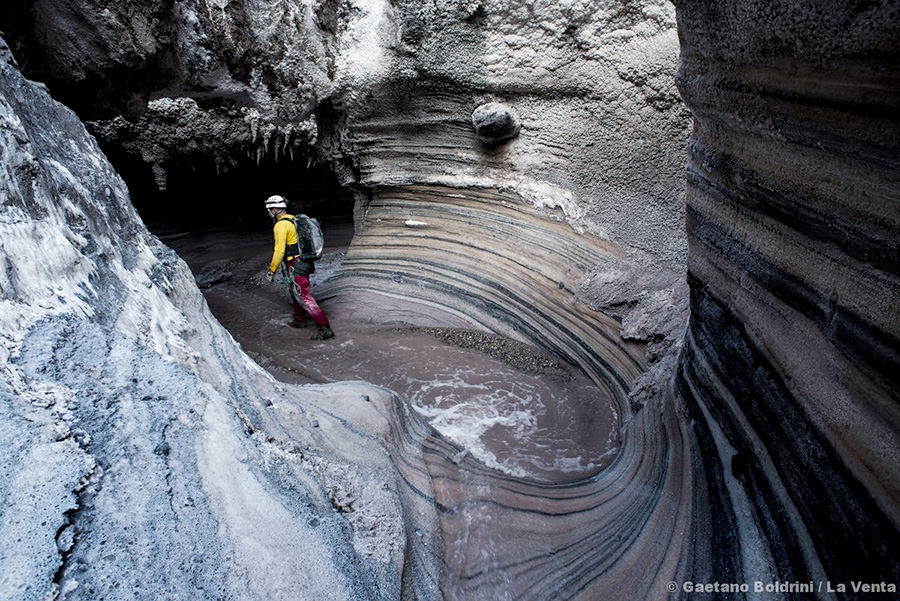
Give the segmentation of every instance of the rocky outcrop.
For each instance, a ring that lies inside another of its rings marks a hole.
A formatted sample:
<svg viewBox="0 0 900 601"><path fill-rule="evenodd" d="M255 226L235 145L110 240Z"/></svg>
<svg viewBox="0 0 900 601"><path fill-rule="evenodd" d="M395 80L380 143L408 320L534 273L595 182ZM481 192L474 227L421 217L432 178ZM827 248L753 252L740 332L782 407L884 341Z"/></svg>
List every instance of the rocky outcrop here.
<svg viewBox="0 0 900 601"><path fill-rule="evenodd" d="M477 137L482 141L488 143L497 143L517 135L521 129L520 119L512 109L500 103L491 103L481 105L472 112L472 123Z"/></svg>
<svg viewBox="0 0 900 601"><path fill-rule="evenodd" d="M235 167L242 158L277 160L293 158L295 151L307 157L317 128L313 114L328 88L331 63L327 47L334 15L330 3L277 2L265 3L198 1L181 2L161 1L130 4L105 0L37 0L19 14L6 32L17 54L28 57L24 68L29 76L45 83L56 97L75 109L83 119L93 122L92 131L113 152L133 156L153 170L157 184L166 189L166 169L176 165L198 167L209 162L219 171Z"/></svg>
<svg viewBox="0 0 900 601"><path fill-rule="evenodd" d="M491 599L654 599L691 596L688 583L794 583L834 584L898 582L897 284L897 26L900 19L892 5L721 3L678 2L682 56L678 82L696 121L689 147L687 224L691 322L683 336L682 144L686 121L672 83L676 44L672 8L663 2L565 3L362 1L308 3L182 2L137 9L58 1L34 3L85 27L85 48L66 37L61 79L77 60L104 74L108 54L137 73L106 106L135 105L134 115L92 123L104 142L145 157L164 186L167 166L199 154L224 167L236 156L315 155L357 192L357 236L330 291L367 290L437 306L478 327L543 346L587 371L619 409L622 449L608 467L586 480L558 485L518 480L488 469L432 430L389 393L359 384L297 388L276 383L249 360L208 314L185 266L141 226L118 179L73 116L17 75L4 54L3 162L3 441L14 459L3 467L3 539L34 544L23 553L0 552L5 589L33 599L58 590L74 598L150 597ZM152 31L180 40L180 52L159 77L140 74L165 53L149 42L133 54L117 53L152 12ZM500 102L521 125L516 136L480 140L472 112ZM51 265L28 251L46 247L48 230L59 253ZM37 504L20 492L27 481L40 493Z"/></svg>
<svg viewBox="0 0 900 601"><path fill-rule="evenodd" d="M423 471L421 447L390 431L399 419L429 431L386 391L357 383L317 389L282 385L251 361L211 315L184 262L145 230L130 202L127 190L76 116L18 73L6 46L0 47L0 259L0 321L4 335L0 344L0 442L5 450L0 477L0 597L7 599L313 598L338 600L357 599L434 598L438 546L428 533L436 531L433 505L416 492L428 487L403 471Z"/></svg>
<svg viewBox="0 0 900 601"><path fill-rule="evenodd" d="M900 270L897 263L900 225L900 126L896 91L900 82L900 15L896 6L798 2L770 12L764 4L678 2L683 55L677 80L696 121L689 146L687 227L690 249L691 320L681 364L680 385L689 404L703 458L703 474L718 492L720 507L730 507L737 528L720 547L740 569L740 580L765 580L897 583L900 515L900 380Z"/></svg>
<svg viewBox="0 0 900 601"><path fill-rule="evenodd" d="M263 3L153 0L134 4L99 0L34 0L16 4L6 33L16 54L28 57L27 72L45 83L86 119L142 114L149 101L163 97L191 97L210 108L217 106L252 107L285 121L302 121L315 106L317 92L327 80L328 63L322 37L308 34L328 24L329 3L317 4L287 2ZM272 93L278 91L280 101L273 107Z"/></svg>
<svg viewBox="0 0 900 601"><path fill-rule="evenodd" d="M28 58L26 67L32 76L51 86L56 95L80 110L83 118L102 116L110 117L120 114L138 115L145 109L149 92L161 83L166 84L179 76L176 67L178 48L173 38L172 17L176 5L168 0L153 0L130 6L104 0L77 2L65 0L29 0L11 3L9 20L4 23L4 34L17 55Z"/></svg>

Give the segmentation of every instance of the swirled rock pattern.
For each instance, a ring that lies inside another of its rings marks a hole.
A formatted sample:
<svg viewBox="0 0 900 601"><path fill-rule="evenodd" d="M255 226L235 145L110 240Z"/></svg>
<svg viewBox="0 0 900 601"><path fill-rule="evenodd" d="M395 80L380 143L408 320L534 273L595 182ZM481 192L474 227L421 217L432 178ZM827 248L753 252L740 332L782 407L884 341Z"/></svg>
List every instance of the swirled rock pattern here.
<svg viewBox="0 0 900 601"><path fill-rule="evenodd" d="M602 386L603 393L627 411L627 396L633 382L646 366L642 344L621 340L619 322L574 302L574 288L582 274L602 262L614 262L621 252L600 240L585 235L577 236L560 217L553 218L512 194L438 187L381 188L368 204L361 227L338 274L329 281L324 295L356 290L415 298L418 302L460 315L473 326L534 343L580 367Z"/></svg>
<svg viewBox="0 0 900 601"><path fill-rule="evenodd" d="M170 79L123 85L124 98L147 83L156 97L140 118L94 124L108 142L130 146L158 166L210 145L209 155L227 164L229 153L302 147L327 161L358 194L356 238L331 292L359 290L399 296L452 313L478 327L536 343L582 367L620 410L622 448L610 466L582 481L558 485L518 480L488 469L423 423L399 398L360 383L300 388L278 384L248 359L209 314L184 265L140 225L123 185L73 116L17 74L9 53L2 54L2 265L3 319L2 440L12 459L2 466L1 588L17 598L68 598L581 599L656 599L691 596L686 583L898 583L898 556L898 236L898 8L891 4L678 1L682 59L677 81L695 118L687 171L691 321L682 340L677 284L686 255L681 223L684 116L671 80L676 47L672 8L662 2L564 3L361 1L309 3L181 2L171 8L176 20L142 25L149 13L164 21L166 2L132 12L95 2L37 2L62 19L80 14L91 45L64 38L70 68L92 66L91 51L140 37L134 54L100 53L139 70L160 55L148 38L176 31L187 48ZM520 135L495 148L478 140L470 119L476 106L505 102L521 117ZM285 32L305 32L297 46L284 46ZM50 244L54 262L36 254Z"/></svg>

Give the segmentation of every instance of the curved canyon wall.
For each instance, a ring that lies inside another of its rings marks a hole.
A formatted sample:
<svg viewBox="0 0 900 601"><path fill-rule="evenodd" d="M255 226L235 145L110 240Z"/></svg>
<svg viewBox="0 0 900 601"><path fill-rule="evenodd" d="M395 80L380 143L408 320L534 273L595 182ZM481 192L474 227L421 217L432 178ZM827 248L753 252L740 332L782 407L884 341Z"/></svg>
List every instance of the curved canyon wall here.
<svg viewBox="0 0 900 601"><path fill-rule="evenodd" d="M746 580L897 582L900 514L900 304L898 300L900 233L900 86L900 11L896 5L795 2L775 8L764 2L687 2L678 2L682 54L678 82L696 124L689 144L687 222L692 312L678 379L695 421L706 477L721 494L716 507L732 513L738 530L717 535Z"/></svg>
<svg viewBox="0 0 900 601"><path fill-rule="evenodd" d="M225 170L235 155L305 157L327 162L357 194L357 236L331 291L363 290L403 296L467 317L473 325L539 344L578 363L616 400L622 415L622 450L609 467L586 481L557 485L518 481L486 469L425 425L388 393L358 384L298 388L276 383L249 360L210 316L184 265L140 225L123 185L72 116L20 77L4 54L4 158L4 254L4 439L15 453L3 473L3 537L34 542L24 553L2 553L4 589L32 599L58 589L72 598L117 598L116 587L143 596L367 598L657 599L686 594L682 582L897 581L897 270L897 47L898 14L891 6L782 7L678 2L682 58L677 80L696 121L689 146L687 227L692 318L683 343L683 146L686 118L673 89L676 48L673 8L664 3L560 3L523 7L511 2L188 2L151 4L131 10L97 1L37 0L31 38L49 55L61 35L60 67L41 66L52 91L72 73L83 89L121 68L131 73L89 93L91 128L105 142L142 156L164 186L167 165L205 155ZM64 274L30 252L49 228L62 251ZM497 103L499 130L471 123L476 108ZM40 491L40 503L29 505L23 481Z"/></svg>
<svg viewBox="0 0 900 601"><path fill-rule="evenodd" d="M357 383L301 388L278 383L247 358L209 313L184 263L145 230L128 201L127 190L73 114L19 75L6 49L2 59L3 245L3 406L2 553L3 594L15 599L69 598L280 598L353 599L596 598L603 590L608 598L655 598L681 569L678 559L692 547L690 465L685 431L671 402L638 413L613 468L584 482L560 486L517 481L487 469L422 423L406 405L385 391ZM54 261L33 250L53 247Z"/></svg>
<svg viewBox="0 0 900 601"><path fill-rule="evenodd" d="M630 416L629 389L646 365L645 349L629 341L671 341L685 317L683 210L683 146L689 120L673 86L677 46L673 8L664 2L614 3L599 11L590 3L524 5L496 1L472 3L368 3L346 29L366 29L370 36L339 34L331 106L340 112L333 129L322 127L321 148L340 160L344 181L357 188L356 234L341 273L328 287L328 294L351 290L399 294L462 315L474 326L540 345L582 367L615 399L622 417ZM478 130L479 118L500 128L494 133Z"/></svg>

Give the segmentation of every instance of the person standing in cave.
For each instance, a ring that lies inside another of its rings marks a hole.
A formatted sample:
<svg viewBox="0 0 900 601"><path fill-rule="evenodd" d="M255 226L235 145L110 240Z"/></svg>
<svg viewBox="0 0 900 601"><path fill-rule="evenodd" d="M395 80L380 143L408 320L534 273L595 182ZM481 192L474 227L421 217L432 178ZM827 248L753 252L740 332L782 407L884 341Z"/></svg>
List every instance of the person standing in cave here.
<svg viewBox="0 0 900 601"><path fill-rule="evenodd" d="M335 337L328 319L311 294L309 277L315 270L315 264L301 259L300 254L301 243L291 215L287 213L287 203L284 197L275 195L268 198L265 203L266 209L275 223L273 229L275 241L273 255L266 276L269 282L274 282L278 266L283 260L288 272L288 283L293 303L293 319L287 324L298 329L306 326L305 314L309 315L317 327L317 332L310 338L314 340L323 340Z"/></svg>

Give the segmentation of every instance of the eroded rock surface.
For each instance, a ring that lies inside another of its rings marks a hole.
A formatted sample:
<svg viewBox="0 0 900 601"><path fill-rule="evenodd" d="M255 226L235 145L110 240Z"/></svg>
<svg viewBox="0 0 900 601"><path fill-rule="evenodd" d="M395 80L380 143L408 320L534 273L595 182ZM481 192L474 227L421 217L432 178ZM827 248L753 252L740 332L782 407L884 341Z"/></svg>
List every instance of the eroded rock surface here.
<svg viewBox="0 0 900 601"><path fill-rule="evenodd" d="M689 147L687 224L690 247L691 320L681 364L681 386L692 407L705 476L714 485L714 508L733 513L734 528L719 529L719 558L745 580L897 582L900 512L900 380L900 263L900 111L896 91L900 82L900 11L896 5L861 7L844 3L795 2L771 12L765 3L680 3L679 14L683 50L678 82L696 120Z"/></svg>
<svg viewBox="0 0 900 601"><path fill-rule="evenodd" d="M85 27L85 49L66 36L60 79L80 61L99 78L162 56L148 39L133 56L106 50L128 46L150 13L154 40L167 31L184 49L159 75L119 81L132 114L91 124L101 138L153 165L156 185L165 186L168 166L200 155L224 169L241 153L260 161L299 154L328 163L357 193L357 236L330 288L333 295L361 290L439 306L475 326L536 344L578 365L608 391L620 408L622 449L609 467L587 480L559 486L527 482L492 471L431 430L390 393L355 384L297 389L277 384L249 360L208 314L185 267L141 227L122 186L73 117L3 62L4 118L4 230L4 437L18 462L4 469L3 537L35 541L33 551L0 556L11 589L33 599L61 587L73 598L114 597L117 582L135 596L378 598L655 599L686 595L683 582L898 582L897 264L897 7L794 3L773 11L768 3L678 3L683 58L678 83L696 119L689 149L687 231L692 319L683 338L686 244L682 233L686 118L673 85L677 41L672 7L663 2L563 3L365 1L257 4L198 0L128 12L96 2L36 2ZM487 103L504 103L520 117L520 133L495 147L477 140L471 112ZM52 230L66 274L31 253ZM16 484L34 481L43 501L32 508ZM137 525L120 507L145 509Z"/></svg>
<svg viewBox="0 0 900 601"><path fill-rule="evenodd" d="M210 314L184 262L145 230L128 199L127 190L76 117L37 86L22 79L6 46L0 48L0 192L2 362L0 439L7 450L0 485L0 594L4 599L279 598L356 599L431 598L437 585L433 506L408 490L415 475L399 476L392 457L411 470L422 469L421 446L388 433L398 422L384 417L399 410L407 420L417 421L389 392L359 383L326 388L302 388L280 384L250 360Z"/></svg>

